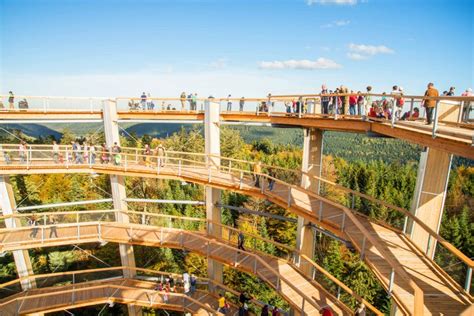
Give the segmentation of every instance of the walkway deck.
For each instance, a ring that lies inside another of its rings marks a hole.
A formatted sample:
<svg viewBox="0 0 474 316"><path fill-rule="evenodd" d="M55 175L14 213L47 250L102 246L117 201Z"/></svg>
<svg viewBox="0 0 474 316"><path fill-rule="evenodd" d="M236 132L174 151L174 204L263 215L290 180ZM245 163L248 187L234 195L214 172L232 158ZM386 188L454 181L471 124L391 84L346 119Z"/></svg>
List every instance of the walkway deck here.
<svg viewBox="0 0 474 316"><path fill-rule="evenodd" d="M460 315L472 312L473 297L465 292L455 281L429 258L400 231L372 221L364 216L353 214L351 210L343 206L295 186L289 185L277 180L277 184L273 192L254 187L250 179L239 176L239 171L223 172L215 169L209 169L198 164L192 165L168 164L164 167L152 168L129 161L126 166L96 165L55 165L49 161L33 162L28 167L15 165L1 165L0 174L62 173L75 172L119 174L127 176L134 176L177 179L234 191L271 201L351 241L360 253L364 253L364 259L374 272L387 290L391 290L393 297L403 312L407 314L444 315ZM424 304L423 311L417 312L417 302ZM472 268L472 261L465 260Z"/></svg>
<svg viewBox="0 0 474 316"><path fill-rule="evenodd" d="M49 313L66 309L70 309L96 305L113 303L130 304L145 307L157 308L182 312L190 312L194 315L223 315L217 312L217 297L213 294L198 289L191 297L178 293L169 293L169 302L165 302L162 295L153 289L156 283L133 279L126 279L120 278L118 279L93 281L68 285L34 289L10 296L0 301L0 315L11 315L41 313ZM229 316L238 314L238 309L234 305L230 307Z"/></svg>

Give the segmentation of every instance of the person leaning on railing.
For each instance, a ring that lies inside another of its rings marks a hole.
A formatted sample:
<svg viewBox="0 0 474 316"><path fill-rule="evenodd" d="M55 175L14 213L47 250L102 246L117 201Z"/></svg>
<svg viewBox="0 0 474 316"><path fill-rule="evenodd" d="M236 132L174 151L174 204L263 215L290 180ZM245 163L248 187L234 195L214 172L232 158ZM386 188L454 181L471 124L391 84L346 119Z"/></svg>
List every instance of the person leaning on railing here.
<svg viewBox="0 0 474 316"><path fill-rule="evenodd" d="M432 121L433 111L436 105L436 100L430 99L425 99L427 98L423 99L423 104L426 109L427 123L425 124L430 125L431 125ZM438 90L434 88L434 84L430 82L427 86L427 90L425 92L425 96L428 97L437 97L440 95L439 94Z"/></svg>
<svg viewBox="0 0 474 316"><path fill-rule="evenodd" d="M255 163L253 168L255 183L255 187L260 187L260 175L262 171L262 169L261 162L259 161Z"/></svg>

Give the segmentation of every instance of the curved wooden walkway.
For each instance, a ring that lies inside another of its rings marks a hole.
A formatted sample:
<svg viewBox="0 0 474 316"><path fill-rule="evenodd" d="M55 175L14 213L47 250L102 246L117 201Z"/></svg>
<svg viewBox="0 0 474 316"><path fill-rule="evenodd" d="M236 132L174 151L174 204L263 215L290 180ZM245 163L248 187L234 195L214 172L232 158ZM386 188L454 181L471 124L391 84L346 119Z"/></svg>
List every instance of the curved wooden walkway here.
<svg viewBox="0 0 474 316"><path fill-rule="evenodd" d="M317 283L308 279L301 274L296 267L283 260L261 253L239 251L236 247L200 233L171 228L132 224L122 224L115 222L86 222L77 224L65 224L55 225L57 230L58 238L49 238L50 226L46 225L35 237L31 236L32 231L39 227L26 227L0 230L0 243L2 252L19 249L27 249L83 243L111 242L184 249L210 258L245 272L256 275L277 291L284 298L298 311L303 311L307 315L316 315L322 306L330 305L337 315L353 315L352 311Z"/></svg>
<svg viewBox="0 0 474 316"><path fill-rule="evenodd" d="M68 285L48 287L28 290L8 297L0 301L0 310L2 315L21 315L39 313L49 313L63 310L110 303L130 304L138 306L170 310L181 312L189 312L195 315L224 315L217 312L217 295L199 289L192 295L188 296L181 293L168 293L169 301L165 302L163 296L164 292L154 290L156 283L142 280L122 278L115 278L110 280L98 280ZM235 305L231 305L228 315L238 315L238 309Z"/></svg>
<svg viewBox="0 0 474 316"><path fill-rule="evenodd" d="M263 188L255 188L248 171L229 166L218 169L212 167L212 161L217 157L206 157L207 163L188 157L199 154L185 153L187 158L168 157L166 165L162 167L155 163L148 167L140 163L138 159L134 159L137 155L123 153L122 166L102 165L56 165L51 162L51 158L33 159L28 165L10 164L0 165L0 173L4 174L61 173L76 172L117 174L131 176L176 179L238 192L271 201L301 216L318 225L350 240L363 257L365 261L391 294L402 312L407 314L426 315L460 315L467 312L473 303L473 297L467 293L445 272L429 258L400 230L389 227L383 223L377 223L364 216L354 213L349 208L308 191L276 179L275 189L271 192ZM433 232L429 233L470 268L474 266L472 261ZM261 173L263 183L272 177ZM425 227L418 219L412 217L420 226ZM222 160L227 158L218 157Z"/></svg>

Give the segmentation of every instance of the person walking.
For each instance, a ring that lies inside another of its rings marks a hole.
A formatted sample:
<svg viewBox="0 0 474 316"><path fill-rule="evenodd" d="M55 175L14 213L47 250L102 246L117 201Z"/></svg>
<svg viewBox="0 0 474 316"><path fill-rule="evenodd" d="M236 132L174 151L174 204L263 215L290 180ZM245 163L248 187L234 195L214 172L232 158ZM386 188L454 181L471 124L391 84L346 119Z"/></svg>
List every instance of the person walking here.
<svg viewBox="0 0 474 316"><path fill-rule="evenodd" d="M49 218L50 231L49 238L53 238L53 234L55 238L58 238L57 229L56 225L57 223L55 216L51 215Z"/></svg>
<svg viewBox="0 0 474 316"><path fill-rule="evenodd" d="M193 275L191 275L190 280L190 288L191 296L196 290L197 280L195 276Z"/></svg>
<svg viewBox="0 0 474 316"><path fill-rule="evenodd" d="M426 109L426 114L427 120L426 125L431 125L432 123L433 115L433 111L436 105L437 100L429 99L425 98L424 100L423 98L423 104ZM427 86L427 91L426 89L424 97L439 97L439 94L438 90L434 88L434 84L430 82Z"/></svg>
<svg viewBox="0 0 474 316"><path fill-rule="evenodd" d="M372 106L372 96L370 95L372 90L372 88L371 86L367 86L366 89L366 94L364 97L364 103L362 116L362 120L368 120L369 113L370 109Z"/></svg>
<svg viewBox="0 0 474 316"><path fill-rule="evenodd" d="M20 163L26 163L27 161L27 151L26 142L22 141L21 141L18 149L19 153Z"/></svg>
<svg viewBox="0 0 474 316"><path fill-rule="evenodd" d="M242 112L243 112L244 107L245 103L245 99L246 98L242 97L239 102L239 111Z"/></svg>
<svg viewBox="0 0 474 316"><path fill-rule="evenodd" d="M274 305L272 312L272 316L279 316L281 315L279 309L275 306Z"/></svg>
<svg viewBox="0 0 474 316"><path fill-rule="evenodd" d="M101 162L102 164L106 164L109 163L109 150L104 142L101 147Z"/></svg>
<svg viewBox="0 0 474 316"><path fill-rule="evenodd" d="M12 110L14 109L14 97L15 99L13 92L11 91L9 91L9 96L8 101L9 105L9 109Z"/></svg>
<svg viewBox="0 0 474 316"><path fill-rule="evenodd" d="M117 142L114 142L114 146L112 147L113 161L114 165L118 165L117 166L121 164L121 149Z"/></svg>
<svg viewBox="0 0 474 316"><path fill-rule="evenodd" d="M225 297L221 294L223 293L219 293L218 304L218 308L217 312L219 312L225 315L227 311L226 307L227 305Z"/></svg>
<svg viewBox="0 0 474 316"><path fill-rule="evenodd" d="M326 84L322 85L320 95L321 93L321 112L324 116L325 115L329 114L329 105L330 97L328 96L324 96L328 94L328 90Z"/></svg>
<svg viewBox="0 0 474 316"><path fill-rule="evenodd" d="M351 93L349 97L349 113L351 116L356 115L357 97L358 96L354 94L352 90Z"/></svg>
<svg viewBox="0 0 474 316"><path fill-rule="evenodd" d="M455 87L451 86L448 92L447 91L447 96L454 96L455 94Z"/></svg>
<svg viewBox="0 0 474 316"><path fill-rule="evenodd" d="M260 175L262 171L261 162L259 161L257 161L254 165L253 171L254 175L255 183L255 187L260 187Z"/></svg>
<svg viewBox="0 0 474 316"><path fill-rule="evenodd" d="M166 152L164 146L161 144L159 144L157 148L155 153L157 156L157 162L158 166L162 167L166 166L165 165Z"/></svg>
<svg viewBox="0 0 474 316"><path fill-rule="evenodd" d="M182 278L183 278L183 282L184 294L189 296L190 294L191 287L190 282L190 276L188 272L184 272Z"/></svg>
<svg viewBox="0 0 474 316"><path fill-rule="evenodd" d="M270 167L268 170L268 189L269 191L273 191L274 186L275 182L275 175L276 177L275 169L274 169Z"/></svg>
<svg viewBox="0 0 474 316"><path fill-rule="evenodd" d="M260 315L261 316L270 316L268 315L269 313L269 306L266 304L265 304L262 309Z"/></svg>
<svg viewBox="0 0 474 316"><path fill-rule="evenodd" d="M150 147L149 144L145 144L145 147L143 151L143 158L146 167L150 167L151 165L151 158L152 152Z"/></svg>
<svg viewBox="0 0 474 316"><path fill-rule="evenodd" d="M227 110L228 112L232 111L232 102L230 98L231 98L231 94L229 94L227 98Z"/></svg>
<svg viewBox="0 0 474 316"><path fill-rule="evenodd" d="M89 147L90 163L91 164L95 164L96 158L96 150L95 145L91 144Z"/></svg>
<svg viewBox="0 0 474 316"><path fill-rule="evenodd" d="M194 93L192 96L192 110L195 111L197 110L197 93Z"/></svg>
<svg viewBox="0 0 474 316"><path fill-rule="evenodd" d="M53 160L55 164L58 164L59 162L59 153L60 149L59 146L55 140L54 139L52 147L53 155Z"/></svg>
<svg viewBox="0 0 474 316"><path fill-rule="evenodd" d="M29 226L33 227L32 228L32 230L29 236L31 237L29 238L36 238L38 231L38 222L35 214L33 214L29 219Z"/></svg>
<svg viewBox="0 0 474 316"><path fill-rule="evenodd" d="M146 101L147 110L153 110L154 108L154 104L150 93L148 93L147 96L147 103Z"/></svg>
<svg viewBox="0 0 474 316"><path fill-rule="evenodd" d="M355 313L356 316L366 316L366 307L364 303L361 303L357 309Z"/></svg>
<svg viewBox="0 0 474 316"><path fill-rule="evenodd" d="M245 237L243 233L241 232L239 232L238 237L238 249L241 250L246 251L244 247L245 239Z"/></svg>
<svg viewBox="0 0 474 316"><path fill-rule="evenodd" d="M472 101L465 101L463 102L462 111L462 121L466 123L467 122L469 121L470 114L472 107ZM471 88L467 88L462 94L461 96L471 97L474 96L473 92Z"/></svg>
<svg viewBox="0 0 474 316"><path fill-rule="evenodd" d="M181 111L185 111L186 105L186 93L184 92L182 92L180 96L181 110Z"/></svg>
<svg viewBox="0 0 474 316"><path fill-rule="evenodd" d="M142 94L140 98L141 98L140 105L141 110L145 110L146 109L147 97L146 93L144 92L142 92Z"/></svg>

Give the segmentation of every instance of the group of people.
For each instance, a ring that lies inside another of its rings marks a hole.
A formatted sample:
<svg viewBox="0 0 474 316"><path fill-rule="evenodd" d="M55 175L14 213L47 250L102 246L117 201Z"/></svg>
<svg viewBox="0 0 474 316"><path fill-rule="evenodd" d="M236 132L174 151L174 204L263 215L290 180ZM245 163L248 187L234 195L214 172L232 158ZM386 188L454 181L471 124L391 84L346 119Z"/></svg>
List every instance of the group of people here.
<svg viewBox="0 0 474 316"><path fill-rule="evenodd" d="M157 291L162 292L163 297L163 301L165 304L169 302L170 297L170 293L174 293L177 292L176 283L172 275L168 275L163 281L159 281L156 285L154 289ZM196 277L188 272L184 272L182 276L182 282L183 290L184 294L190 296L196 291L196 287L197 281Z"/></svg>
<svg viewBox="0 0 474 316"><path fill-rule="evenodd" d="M0 102L0 110L8 109L9 110L14 110L15 108L15 96L12 91L9 91L8 96L8 108L6 108L1 99ZM23 110L28 109L29 105L27 100L28 99L24 98L18 102L18 109Z"/></svg>
<svg viewBox="0 0 474 316"><path fill-rule="evenodd" d="M28 218L28 225L32 227L29 237L34 239L37 238L37 235L39 231L38 227L40 224L36 214L34 214ZM56 223L57 225L57 221L55 216L53 215L49 215L47 221L47 223L45 218L45 223L46 225L46 222L49 227L50 232L49 234L49 238L58 238Z"/></svg>
<svg viewBox="0 0 474 316"><path fill-rule="evenodd" d="M71 142L71 146L65 150L61 150L59 144L55 141L53 141L52 152L53 150L53 159L55 163L63 163L66 161L72 164L95 164L97 159L97 154L99 154L100 163L105 164L112 163L117 166L121 164L121 148L115 141L111 149L104 143L98 148L93 144L77 140Z"/></svg>

